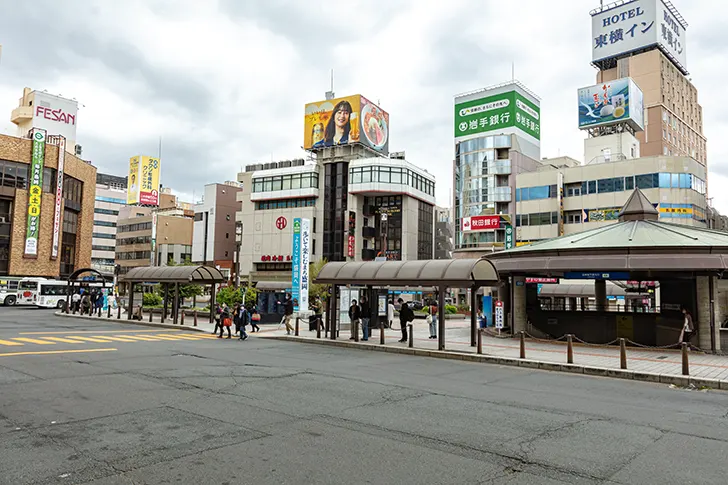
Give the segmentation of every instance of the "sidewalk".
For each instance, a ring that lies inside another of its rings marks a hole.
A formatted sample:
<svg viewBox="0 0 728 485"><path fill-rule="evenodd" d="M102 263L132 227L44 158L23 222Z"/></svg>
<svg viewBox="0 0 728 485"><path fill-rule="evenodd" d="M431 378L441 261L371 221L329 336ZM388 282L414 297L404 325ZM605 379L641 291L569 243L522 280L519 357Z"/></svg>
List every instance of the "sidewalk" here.
<svg viewBox="0 0 728 485"><path fill-rule="evenodd" d="M689 352L690 377L682 375L682 356L679 350L627 348L627 370L620 369L620 347L573 344L573 364L567 364L567 346L565 342L548 342L525 339L526 360L520 359L520 341L515 338L496 338L484 335L482 341L483 355L478 355L475 347L470 347L470 331L469 320L447 322L445 351L437 351L437 340L428 339L429 332L427 323L415 321L414 330L414 350L408 348L408 344L397 342L401 336L399 329L385 329L385 346L380 345L380 332L378 328L374 330L368 342L356 342L349 340L350 332L348 328L342 329L336 342L322 338L318 340L315 333L301 327L298 337L287 336L284 330L277 330L266 333L265 337L365 348L371 350L399 351L403 353L488 362L509 365L640 380L687 386L691 383L697 387L704 387L728 389L728 356L707 354L693 351Z"/></svg>

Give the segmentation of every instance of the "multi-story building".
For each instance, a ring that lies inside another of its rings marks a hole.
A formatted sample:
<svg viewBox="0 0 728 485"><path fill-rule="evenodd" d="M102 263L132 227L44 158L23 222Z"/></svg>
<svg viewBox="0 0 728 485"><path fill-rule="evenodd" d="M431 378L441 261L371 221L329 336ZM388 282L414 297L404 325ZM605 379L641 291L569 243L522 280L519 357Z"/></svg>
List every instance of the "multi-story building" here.
<svg viewBox="0 0 728 485"><path fill-rule="evenodd" d="M194 205L194 222L192 248L192 262L215 266L228 278L234 275L235 270L237 237L236 232L236 213L240 206L237 200L237 193L241 191L240 185L235 182L228 182L221 184L209 184L205 186L203 200Z"/></svg>
<svg viewBox="0 0 728 485"><path fill-rule="evenodd" d="M96 180L96 192L94 208L94 218L91 267L100 272L111 275L114 271L117 222L120 210L126 203L127 178L106 174L98 173Z"/></svg>
<svg viewBox="0 0 728 485"><path fill-rule="evenodd" d="M434 259L452 259L453 242L454 228L452 214L452 209L443 207L435 207L435 219L434 242Z"/></svg>
<svg viewBox="0 0 728 485"><path fill-rule="evenodd" d="M68 277L75 269L88 268L91 263L91 246L94 218L93 203L95 193L96 167L66 151L61 152L57 144L62 141L59 137L40 132L29 138L0 135L0 216L0 275L58 277ZM63 169L59 173L59 159Z"/></svg>
<svg viewBox="0 0 728 485"><path fill-rule="evenodd" d="M510 81L503 84L455 96L455 139L454 186L455 258L477 258L494 250L509 247L516 213L515 195L517 174L538 169L540 156L540 99L518 81Z"/></svg>

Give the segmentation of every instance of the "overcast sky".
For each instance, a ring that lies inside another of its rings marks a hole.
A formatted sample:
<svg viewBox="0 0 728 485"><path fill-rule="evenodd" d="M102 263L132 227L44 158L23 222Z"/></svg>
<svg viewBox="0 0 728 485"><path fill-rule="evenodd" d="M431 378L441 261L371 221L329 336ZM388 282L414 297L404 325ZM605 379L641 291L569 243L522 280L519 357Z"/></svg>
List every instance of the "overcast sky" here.
<svg viewBox="0 0 728 485"><path fill-rule="evenodd" d="M243 165L304 156L302 145L304 103L321 100L329 85L329 69L334 68L336 96L361 93L390 113L390 151L406 150L408 160L437 175L437 203L450 206L453 148L453 95L509 80L513 61L516 77L542 98L542 156L568 155L582 160L584 135L576 128L576 89L595 82L595 70L591 65L590 10L600 3L596 0L369 0L365 1L293 0L128 0L122 2L81 0L0 0L0 133L17 134L9 118L25 86L80 100L77 141L84 153L101 171L125 176L130 155L155 153L162 136L162 182L187 199L199 196L205 183L233 180ZM705 133L708 138L709 189L720 212L728 213L728 141L728 110L709 101L723 101L728 69L728 37L724 33L728 3L724 0L672 0L688 22L687 64L704 110Z"/></svg>

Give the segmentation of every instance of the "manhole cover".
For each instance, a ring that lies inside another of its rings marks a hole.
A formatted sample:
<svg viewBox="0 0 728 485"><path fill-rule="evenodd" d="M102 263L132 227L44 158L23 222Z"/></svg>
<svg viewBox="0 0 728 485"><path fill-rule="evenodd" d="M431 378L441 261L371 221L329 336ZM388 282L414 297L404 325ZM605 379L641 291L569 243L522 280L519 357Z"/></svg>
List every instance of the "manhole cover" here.
<svg viewBox="0 0 728 485"><path fill-rule="evenodd" d="M656 359L662 360L667 359L667 356L660 356L656 357Z"/></svg>

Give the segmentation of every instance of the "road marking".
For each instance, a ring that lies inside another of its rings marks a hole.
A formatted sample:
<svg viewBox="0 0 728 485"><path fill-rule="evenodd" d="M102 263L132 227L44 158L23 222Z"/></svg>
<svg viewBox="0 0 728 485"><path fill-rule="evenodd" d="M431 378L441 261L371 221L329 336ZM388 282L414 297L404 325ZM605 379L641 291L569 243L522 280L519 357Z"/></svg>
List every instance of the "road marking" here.
<svg viewBox="0 0 728 485"><path fill-rule="evenodd" d="M129 343L133 342L137 341L126 336L104 336L102 337L98 336L94 336L94 338L100 338L105 340L123 342Z"/></svg>
<svg viewBox="0 0 728 485"><path fill-rule="evenodd" d="M127 338L132 339L136 341L160 341L160 339L155 338L147 336L139 336L133 335L135 336L126 336Z"/></svg>
<svg viewBox="0 0 728 485"><path fill-rule="evenodd" d="M180 340L197 340L206 339L209 337L205 336L184 335L179 336L172 337L175 339Z"/></svg>
<svg viewBox="0 0 728 485"><path fill-rule="evenodd" d="M75 336L68 336L68 338L76 339L84 341L92 342L97 343L108 343L112 342L111 340L94 338L89 337L77 336L73 335Z"/></svg>
<svg viewBox="0 0 728 485"><path fill-rule="evenodd" d="M43 339L56 341L64 343L71 343L75 344L84 343L86 342L79 340L74 340L66 338L54 337L43 337L45 338Z"/></svg>
<svg viewBox="0 0 728 485"><path fill-rule="evenodd" d="M13 338L13 340L23 342L32 343L42 345L55 345L55 342L51 342L43 340L28 338Z"/></svg>
<svg viewBox="0 0 728 485"><path fill-rule="evenodd" d="M20 332L19 335L41 335L62 334L66 334L70 332L79 333L141 333L160 332L160 330L110 330L106 331L102 330L79 330L75 331L71 330L62 331L44 332ZM174 333L179 332L178 330L170 330L169 333Z"/></svg>
<svg viewBox="0 0 728 485"><path fill-rule="evenodd" d="M20 346L24 345L23 343L10 341L6 340L0 340L0 345L13 346Z"/></svg>
<svg viewBox="0 0 728 485"><path fill-rule="evenodd" d="M101 352L116 351L119 349L113 348L100 348L98 349L84 349L68 350L46 351L30 351L24 352L4 353L0 353L0 357L16 356L29 355L39 355L60 354L73 353L96 352Z"/></svg>

